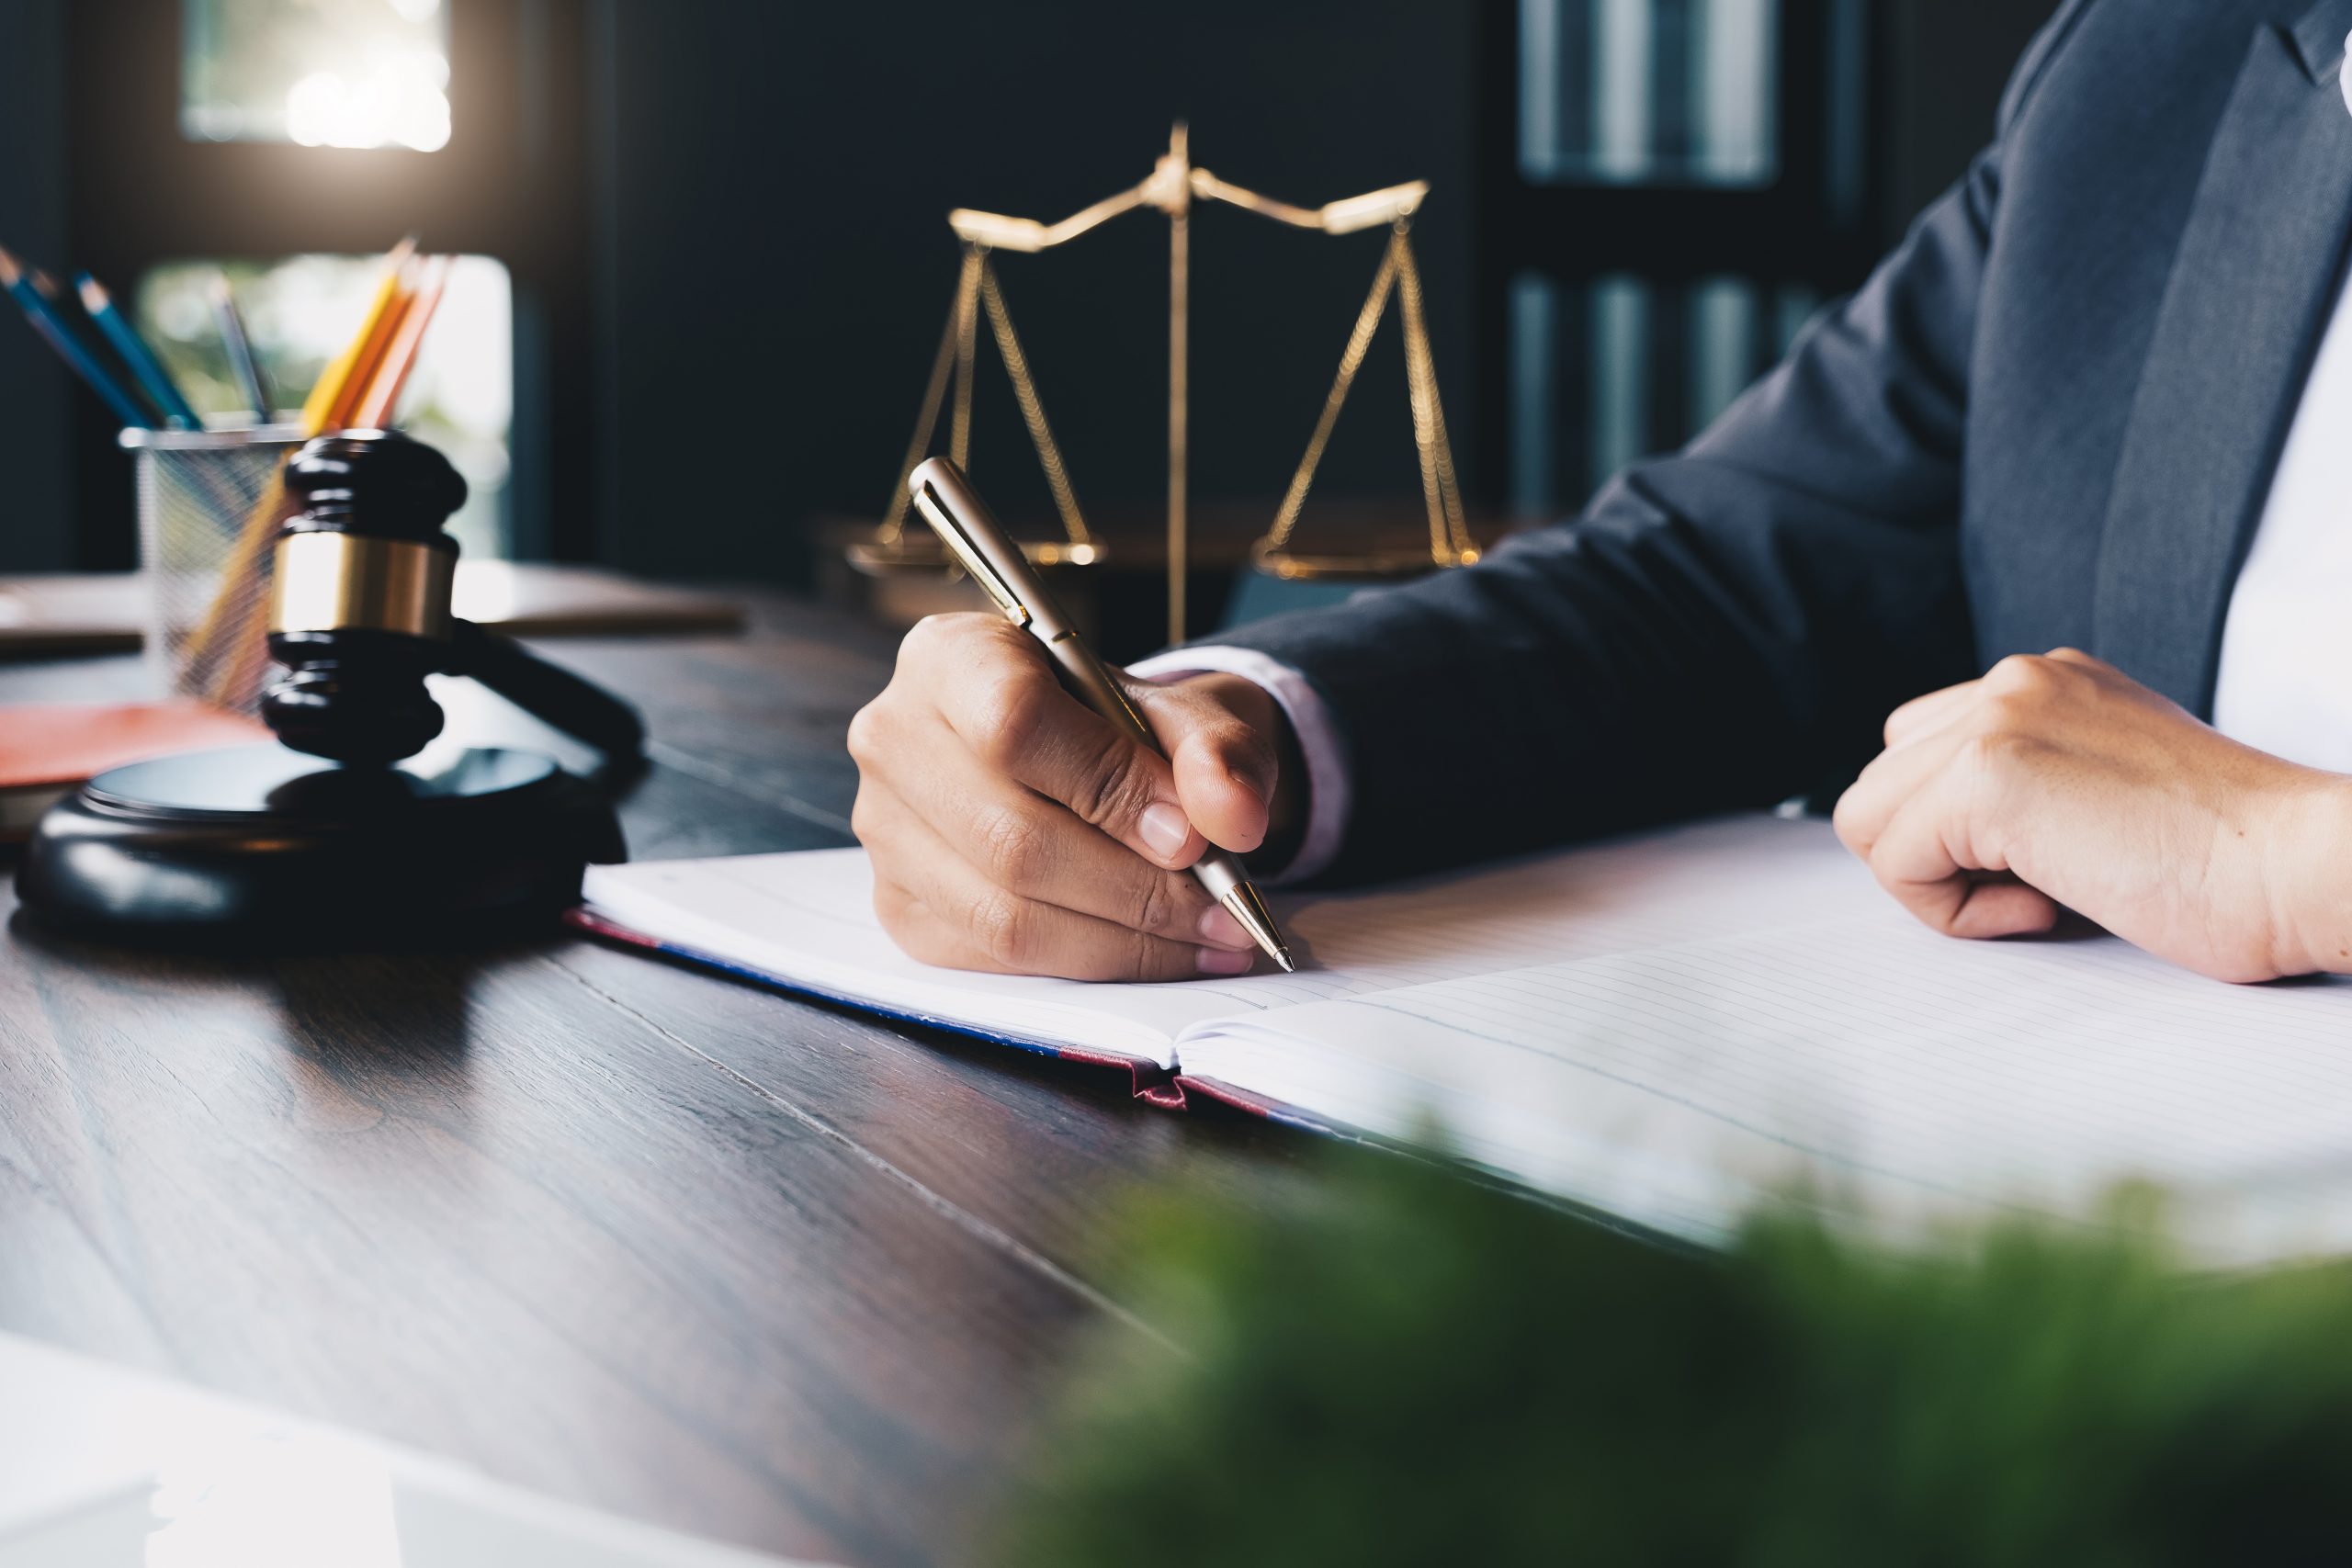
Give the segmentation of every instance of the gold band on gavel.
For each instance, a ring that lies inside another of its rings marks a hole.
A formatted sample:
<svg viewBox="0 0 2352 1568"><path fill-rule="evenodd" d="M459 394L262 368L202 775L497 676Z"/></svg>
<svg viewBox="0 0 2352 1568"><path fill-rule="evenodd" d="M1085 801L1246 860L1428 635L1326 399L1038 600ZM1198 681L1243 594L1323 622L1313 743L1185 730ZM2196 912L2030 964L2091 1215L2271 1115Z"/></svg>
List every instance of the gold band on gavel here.
<svg viewBox="0 0 2352 1568"><path fill-rule="evenodd" d="M447 639L456 552L418 542L329 532L307 532L288 535L277 544L270 599L269 630L276 633L332 631L356 628L402 633L435 640Z"/></svg>

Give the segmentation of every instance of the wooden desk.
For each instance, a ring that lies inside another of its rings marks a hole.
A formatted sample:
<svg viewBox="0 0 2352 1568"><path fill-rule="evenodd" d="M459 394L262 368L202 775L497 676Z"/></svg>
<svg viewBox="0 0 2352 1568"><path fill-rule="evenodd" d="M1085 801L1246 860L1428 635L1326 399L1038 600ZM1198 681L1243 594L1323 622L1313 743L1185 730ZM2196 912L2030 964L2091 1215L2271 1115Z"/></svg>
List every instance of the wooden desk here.
<svg viewBox="0 0 2352 1568"><path fill-rule="evenodd" d="M557 933L487 953L233 961L119 953L49 936L17 915L0 931L0 1326L472 1461L502 1480L764 1550L868 1565L961 1560L1078 1330L1128 1319L1090 1275L1085 1239L1121 1185L1182 1175L1255 1191L1294 1177L1301 1142L1245 1119L1171 1116L1131 1103L1118 1082L938 1035L912 1035ZM743 638L551 644L546 651L639 702L650 720L654 765L623 811L634 854L650 859L843 843L854 775L842 745L848 716L886 680L892 639L839 614L771 598ZM0 666L0 702L137 692L136 662L117 659Z"/></svg>

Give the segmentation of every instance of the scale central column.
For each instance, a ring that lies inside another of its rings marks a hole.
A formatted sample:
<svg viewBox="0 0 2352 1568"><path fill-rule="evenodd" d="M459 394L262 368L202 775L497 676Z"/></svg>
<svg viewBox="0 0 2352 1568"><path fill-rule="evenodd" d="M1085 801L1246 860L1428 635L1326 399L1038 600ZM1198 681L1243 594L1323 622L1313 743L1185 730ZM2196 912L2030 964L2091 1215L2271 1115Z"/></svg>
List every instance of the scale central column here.
<svg viewBox="0 0 2352 1568"><path fill-rule="evenodd" d="M1170 221L1168 514L1167 534L1168 643L1172 647L1184 641L1187 629L1188 544L1189 285L1189 217L1193 197L1193 171L1190 163L1188 126L1180 120L1171 129L1169 152L1160 159L1152 182L1155 198Z"/></svg>
<svg viewBox="0 0 2352 1568"><path fill-rule="evenodd" d="M1186 637L1188 432L1188 367L1189 216L1179 212L1171 220L1168 502L1168 642L1173 647Z"/></svg>

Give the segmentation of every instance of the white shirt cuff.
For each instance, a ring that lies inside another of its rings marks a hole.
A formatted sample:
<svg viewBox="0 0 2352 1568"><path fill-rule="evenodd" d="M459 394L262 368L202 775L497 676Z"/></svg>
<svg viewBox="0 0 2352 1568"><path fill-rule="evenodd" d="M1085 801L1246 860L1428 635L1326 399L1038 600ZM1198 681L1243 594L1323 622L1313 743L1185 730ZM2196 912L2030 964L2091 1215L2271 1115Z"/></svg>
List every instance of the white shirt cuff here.
<svg viewBox="0 0 2352 1568"><path fill-rule="evenodd" d="M1343 741L1324 699L1297 670L1257 650L1211 644L1173 649L1127 667L1127 673L1138 679L1164 683L1191 675L1214 672L1237 675L1264 689L1283 710L1299 744L1306 775L1308 816L1300 845L1288 864L1268 880L1276 885L1304 880L1327 868L1338 852L1351 800Z"/></svg>

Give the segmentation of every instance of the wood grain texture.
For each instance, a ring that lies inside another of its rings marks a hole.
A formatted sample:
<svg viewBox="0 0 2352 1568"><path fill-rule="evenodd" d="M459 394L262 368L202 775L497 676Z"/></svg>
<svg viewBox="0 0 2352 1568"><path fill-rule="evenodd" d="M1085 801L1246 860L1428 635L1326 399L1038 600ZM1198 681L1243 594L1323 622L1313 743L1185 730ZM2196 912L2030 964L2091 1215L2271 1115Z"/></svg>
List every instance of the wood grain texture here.
<svg viewBox="0 0 2352 1568"><path fill-rule="evenodd" d="M1150 1333L1090 1274L1088 1236L1125 1186L1186 1176L1244 1194L1293 1179L1303 1150L1292 1135L1234 1117L1176 1118L1131 1102L1119 1077L895 1029L553 932L499 950L232 960L115 952L44 933L0 897L0 1326L438 1451L526 1486L763 1549L865 1564L949 1562L965 1556L1078 1329ZM841 615L766 599L744 638L543 643L543 650L639 701L652 724L654 764L622 804L635 853L664 857L837 844L854 783L841 740L850 714L887 679L891 639ZM0 702L119 695L141 686L131 660L0 666ZM497 705L459 705L469 736L560 745Z"/></svg>

